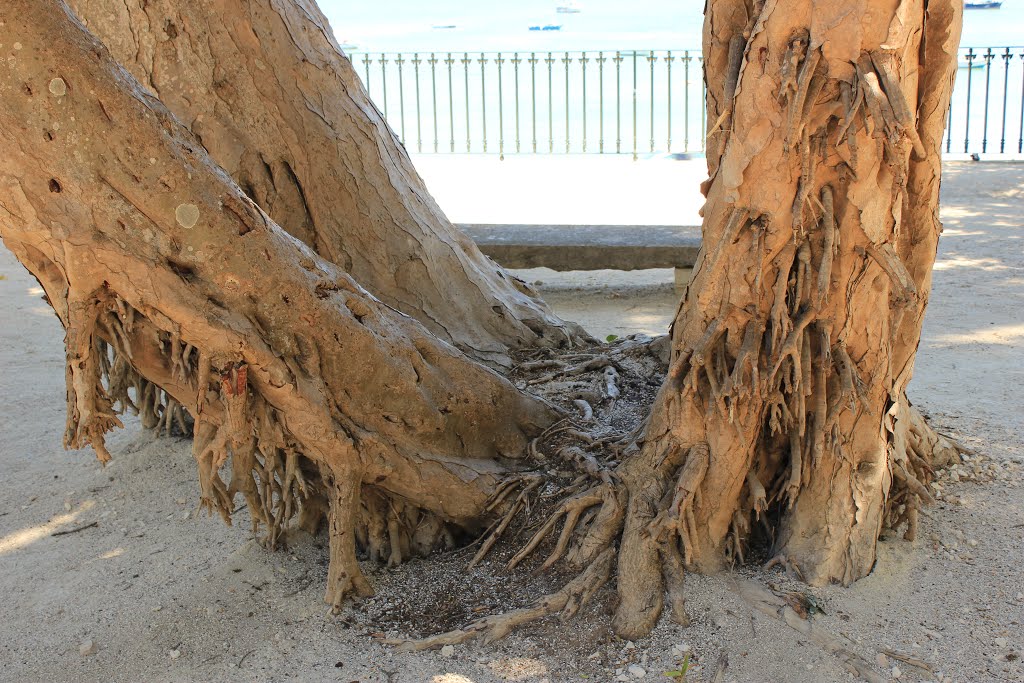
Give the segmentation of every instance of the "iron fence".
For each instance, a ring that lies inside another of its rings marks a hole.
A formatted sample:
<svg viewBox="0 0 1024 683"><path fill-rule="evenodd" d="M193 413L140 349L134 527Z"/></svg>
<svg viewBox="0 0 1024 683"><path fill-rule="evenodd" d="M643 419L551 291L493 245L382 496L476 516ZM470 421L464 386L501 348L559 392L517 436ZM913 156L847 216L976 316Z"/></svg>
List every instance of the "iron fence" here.
<svg viewBox="0 0 1024 683"><path fill-rule="evenodd" d="M702 56L699 50L622 50L618 51L350 53L350 57L364 85L408 150L423 153L471 153L524 154L586 153L613 154L696 153L704 151L705 99ZM945 152L1004 155L1024 153L1024 47L962 48L945 141Z"/></svg>

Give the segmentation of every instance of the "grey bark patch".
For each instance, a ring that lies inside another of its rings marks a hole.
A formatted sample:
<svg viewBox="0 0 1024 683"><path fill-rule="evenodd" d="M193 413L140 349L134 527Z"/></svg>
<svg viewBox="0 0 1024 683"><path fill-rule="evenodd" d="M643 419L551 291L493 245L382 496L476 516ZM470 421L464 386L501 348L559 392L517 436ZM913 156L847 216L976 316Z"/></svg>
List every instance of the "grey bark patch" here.
<svg viewBox="0 0 1024 683"><path fill-rule="evenodd" d="M186 229L190 229L194 227L198 221L199 217L199 210L196 205L186 203L178 205L175 211L175 218L179 225Z"/></svg>

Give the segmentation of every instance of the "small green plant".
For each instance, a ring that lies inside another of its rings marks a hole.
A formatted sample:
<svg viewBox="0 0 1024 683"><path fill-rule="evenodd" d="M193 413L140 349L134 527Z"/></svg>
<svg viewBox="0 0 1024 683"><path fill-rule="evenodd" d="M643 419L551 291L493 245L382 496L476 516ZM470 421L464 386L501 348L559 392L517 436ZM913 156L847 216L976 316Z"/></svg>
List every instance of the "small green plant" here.
<svg viewBox="0 0 1024 683"><path fill-rule="evenodd" d="M665 672L665 676L675 679L679 683L685 683L690 664L690 654L686 653L677 670Z"/></svg>
<svg viewBox="0 0 1024 683"><path fill-rule="evenodd" d="M618 335L610 334L606 336L606 342L612 342L618 338Z"/></svg>

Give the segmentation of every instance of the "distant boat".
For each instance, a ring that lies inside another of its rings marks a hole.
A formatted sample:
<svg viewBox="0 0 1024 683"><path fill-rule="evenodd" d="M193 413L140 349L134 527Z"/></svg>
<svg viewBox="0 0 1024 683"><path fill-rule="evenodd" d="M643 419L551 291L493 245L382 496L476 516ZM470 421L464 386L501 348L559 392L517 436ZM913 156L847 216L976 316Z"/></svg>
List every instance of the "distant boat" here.
<svg viewBox="0 0 1024 683"><path fill-rule="evenodd" d="M997 9L1001 7L1002 3L1001 1L993 1L969 1L965 2L965 9Z"/></svg>
<svg viewBox="0 0 1024 683"><path fill-rule="evenodd" d="M958 64L958 69L981 69L985 68L985 63L980 59L973 61L969 62L965 61L960 61Z"/></svg>
<svg viewBox="0 0 1024 683"><path fill-rule="evenodd" d="M454 24L440 24L436 25L432 25L432 29L439 30L444 30L455 29L458 27Z"/></svg>
<svg viewBox="0 0 1024 683"><path fill-rule="evenodd" d="M345 40L342 40L339 47L345 51L354 51L358 49L358 46L355 44Z"/></svg>
<svg viewBox="0 0 1024 683"><path fill-rule="evenodd" d="M562 26L560 25L547 25L543 26L531 26L527 29L530 31L557 31L561 30Z"/></svg>
<svg viewBox="0 0 1024 683"><path fill-rule="evenodd" d="M573 0L570 1L556 7L556 12L563 14L571 14L580 13L582 10L580 3Z"/></svg>

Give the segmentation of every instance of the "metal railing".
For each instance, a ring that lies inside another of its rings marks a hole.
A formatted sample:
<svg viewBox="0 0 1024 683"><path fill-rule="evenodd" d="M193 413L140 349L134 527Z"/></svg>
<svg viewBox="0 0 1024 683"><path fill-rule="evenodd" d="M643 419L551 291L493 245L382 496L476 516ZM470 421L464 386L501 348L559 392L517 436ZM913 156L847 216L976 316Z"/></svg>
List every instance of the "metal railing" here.
<svg viewBox="0 0 1024 683"><path fill-rule="evenodd" d="M965 48L960 51L958 72L947 125L945 151L954 153L1005 154L1024 154L1024 46L997 48ZM994 136L998 132L998 146Z"/></svg>
<svg viewBox="0 0 1024 683"><path fill-rule="evenodd" d="M350 53L350 57L364 84L394 131L410 151L425 153L547 154L566 153L631 154L634 159L646 153L694 153L704 151L705 97L701 50L625 50L619 51ZM1024 47L961 48L955 90L951 102L945 144L946 153L1024 154Z"/></svg>

